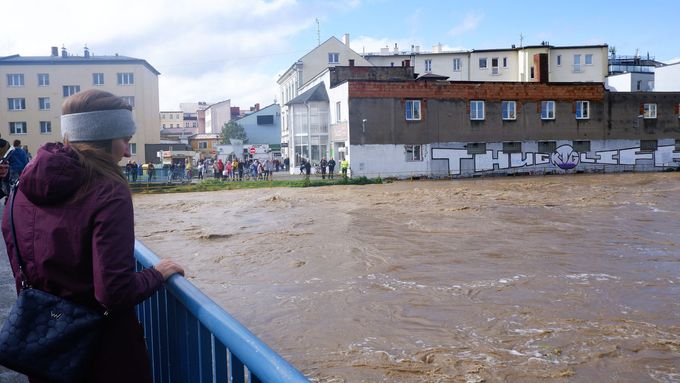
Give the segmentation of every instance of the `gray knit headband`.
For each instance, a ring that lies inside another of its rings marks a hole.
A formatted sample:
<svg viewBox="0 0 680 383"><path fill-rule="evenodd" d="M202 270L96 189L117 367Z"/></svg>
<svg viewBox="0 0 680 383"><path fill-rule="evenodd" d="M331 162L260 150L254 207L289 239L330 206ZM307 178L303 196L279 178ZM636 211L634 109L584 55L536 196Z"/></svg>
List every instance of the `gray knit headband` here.
<svg viewBox="0 0 680 383"><path fill-rule="evenodd" d="M71 142L94 141L108 140L132 136L136 130L136 126L133 120L131 111L126 109L116 109L70 114L61 116L61 129L62 137L67 139Z"/></svg>

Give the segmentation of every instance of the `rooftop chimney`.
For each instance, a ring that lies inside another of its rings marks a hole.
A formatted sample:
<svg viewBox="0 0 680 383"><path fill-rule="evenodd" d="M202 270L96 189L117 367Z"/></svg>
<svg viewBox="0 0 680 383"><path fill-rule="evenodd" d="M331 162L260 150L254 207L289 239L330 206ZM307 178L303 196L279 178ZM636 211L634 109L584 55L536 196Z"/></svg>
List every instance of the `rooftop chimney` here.
<svg viewBox="0 0 680 383"><path fill-rule="evenodd" d="M65 47L63 45L61 51L61 55L64 59L65 58L67 57L67 51Z"/></svg>
<svg viewBox="0 0 680 383"><path fill-rule="evenodd" d="M84 56L85 58L89 58L90 57L90 53L88 48L86 45L84 48Z"/></svg>
<svg viewBox="0 0 680 383"><path fill-rule="evenodd" d="M58 48L59 47L54 46L52 47L51 48L51 56L53 57L57 57L59 55Z"/></svg>
<svg viewBox="0 0 680 383"><path fill-rule="evenodd" d="M347 33L343 35L343 39L342 40L343 44L345 44L348 48L350 44L350 35Z"/></svg>
<svg viewBox="0 0 680 383"><path fill-rule="evenodd" d="M394 53L397 54L399 52L397 43L395 43L394 48Z"/></svg>

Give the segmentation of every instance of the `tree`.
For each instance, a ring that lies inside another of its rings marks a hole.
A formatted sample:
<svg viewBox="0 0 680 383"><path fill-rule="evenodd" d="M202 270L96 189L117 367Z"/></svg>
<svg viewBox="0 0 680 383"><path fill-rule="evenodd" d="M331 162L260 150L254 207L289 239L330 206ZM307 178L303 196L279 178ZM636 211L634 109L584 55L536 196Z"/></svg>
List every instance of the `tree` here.
<svg viewBox="0 0 680 383"><path fill-rule="evenodd" d="M229 144L231 139L238 139L243 140L243 143L247 143L248 139L247 135L244 129L241 125L234 121L230 121L227 123L225 123L222 129L222 144Z"/></svg>

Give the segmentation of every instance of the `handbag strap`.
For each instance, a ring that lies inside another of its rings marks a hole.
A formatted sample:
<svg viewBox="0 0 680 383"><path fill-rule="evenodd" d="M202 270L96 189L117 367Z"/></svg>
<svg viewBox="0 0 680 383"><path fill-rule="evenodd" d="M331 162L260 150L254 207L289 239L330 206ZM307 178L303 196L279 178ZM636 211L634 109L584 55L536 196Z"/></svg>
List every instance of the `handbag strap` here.
<svg viewBox="0 0 680 383"><path fill-rule="evenodd" d="M14 203L16 195L18 188L18 182L11 186L10 197L11 197L10 208L10 224L15 253L18 263L19 272L21 281L21 289L31 288L30 282L29 282L24 270L26 267L24 262L20 255L19 245L17 240L13 216L14 207Z"/></svg>

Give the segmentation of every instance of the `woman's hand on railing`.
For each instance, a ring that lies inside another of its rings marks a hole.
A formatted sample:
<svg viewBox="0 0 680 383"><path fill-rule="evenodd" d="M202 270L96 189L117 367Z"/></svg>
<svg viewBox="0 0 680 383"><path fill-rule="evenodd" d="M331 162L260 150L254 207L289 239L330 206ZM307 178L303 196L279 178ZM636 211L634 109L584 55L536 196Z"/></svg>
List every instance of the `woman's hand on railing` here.
<svg viewBox="0 0 680 383"><path fill-rule="evenodd" d="M184 269L178 264L173 261L167 259L163 259L153 267L162 274L164 281L168 279L172 274L178 273L184 277Z"/></svg>

